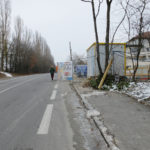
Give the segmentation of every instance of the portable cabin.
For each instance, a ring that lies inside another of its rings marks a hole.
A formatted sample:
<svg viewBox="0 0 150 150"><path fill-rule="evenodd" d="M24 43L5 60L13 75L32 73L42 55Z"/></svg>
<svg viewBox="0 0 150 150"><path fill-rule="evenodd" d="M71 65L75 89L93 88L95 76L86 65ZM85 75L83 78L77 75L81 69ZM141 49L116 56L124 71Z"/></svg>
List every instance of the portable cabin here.
<svg viewBox="0 0 150 150"><path fill-rule="evenodd" d="M114 60L110 70L109 69L109 74L123 76L127 75L126 74L126 44L124 43L111 43L113 44L109 44L110 56L113 56L114 58ZM96 43L93 43L87 50L87 77L90 77L97 76L99 73L97 62ZM99 43L100 62L103 71L104 73L105 65L105 48L106 44L104 43Z"/></svg>

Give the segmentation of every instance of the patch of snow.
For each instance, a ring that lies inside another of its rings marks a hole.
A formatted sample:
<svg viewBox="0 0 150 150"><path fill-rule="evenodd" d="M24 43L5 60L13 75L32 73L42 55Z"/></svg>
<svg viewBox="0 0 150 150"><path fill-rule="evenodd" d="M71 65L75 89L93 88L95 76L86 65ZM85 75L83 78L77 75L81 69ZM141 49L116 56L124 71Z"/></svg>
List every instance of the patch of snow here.
<svg viewBox="0 0 150 150"><path fill-rule="evenodd" d="M6 75L8 77L13 77L10 73L4 72L0 72L2 74Z"/></svg>
<svg viewBox="0 0 150 150"><path fill-rule="evenodd" d="M105 93L106 92L94 91L93 92L86 94L82 94L82 96L86 97L95 96L104 95Z"/></svg>
<svg viewBox="0 0 150 150"><path fill-rule="evenodd" d="M117 86L115 84L111 86L113 87L110 89L110 91L114 91L117 90Z"/></svg>
<svg viewBox="0 0 150 150"><path fill-rule="evenodd" d="M131 82L128 89L124 89L123 92L135 98L140 102L140 101L144 101L146 99L150 98L150 82L139 82L137 83Z"/></svg>
<svg viewBox="0 0 150 150"><path fill-rule="evenodd" d="M91 117L95 117L100 115L100 112L96 110L88 110L87 113L87 115L86 115L89 120Z"/></svg>

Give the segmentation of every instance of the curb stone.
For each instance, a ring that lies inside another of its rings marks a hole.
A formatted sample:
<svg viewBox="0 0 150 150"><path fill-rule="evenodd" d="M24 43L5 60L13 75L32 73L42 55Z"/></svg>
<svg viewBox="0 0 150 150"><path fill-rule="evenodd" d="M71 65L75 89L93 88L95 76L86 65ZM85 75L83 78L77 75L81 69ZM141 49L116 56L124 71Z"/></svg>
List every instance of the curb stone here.
<svg viewBox="0 0 150 150"><path fill-rule="evenodd" d="M104 139L104 141L105 141L107 145L110 150L120 150L115 141L115 137L110 133L108 129L104 124L104 122L102 117L101 115L99 116L91 117L91 118L93 121L95 125ZM80 99L81 102L86 110L92 110L93 108L90 104L86 102L85 97L81 95L80 94L78 90L74 85L75 84L71 84L76 93Z"/></svg>

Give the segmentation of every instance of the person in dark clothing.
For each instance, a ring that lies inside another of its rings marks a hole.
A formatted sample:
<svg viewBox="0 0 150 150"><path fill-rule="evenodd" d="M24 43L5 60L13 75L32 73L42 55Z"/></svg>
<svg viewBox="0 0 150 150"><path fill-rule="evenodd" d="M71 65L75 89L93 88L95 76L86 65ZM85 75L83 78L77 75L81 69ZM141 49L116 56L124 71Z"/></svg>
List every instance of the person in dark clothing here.
<svg viewBox="0 0 150 150"><path fill-rule="evenodd" d="M53 66L52 66L50 69L51 78L53 81L55 70Z"/></svg>

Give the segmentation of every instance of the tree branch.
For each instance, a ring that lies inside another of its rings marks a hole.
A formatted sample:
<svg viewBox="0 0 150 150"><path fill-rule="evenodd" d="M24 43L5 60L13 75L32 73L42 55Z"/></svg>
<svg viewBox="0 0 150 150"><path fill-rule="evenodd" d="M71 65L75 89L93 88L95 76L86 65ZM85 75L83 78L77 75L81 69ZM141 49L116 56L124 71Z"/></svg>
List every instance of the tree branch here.
<svg viewBox="0 0 150 150"><path fill-rule="evenodd" d="M80 1L87 2L91 3L91 1L87 0L82 0Z"/></svg>
<svg viewBox="0 0 150 150"><path fill-rule="evenodd" d="M99 4L98 9L96 16L96 19L98 17L100 10L101 3L103 3L103 0L99 0Z"/></svg>
<svg viewBox="0 0 150 150"><path fill-rule="evenodd" d="M120 22L116 28L114 33L112 39L111 43L115 42L114 41L115 36L120 26L123 22L126 16L127 12L127 10L129 3L130 0L128 0L127 3L126 7L124 9L124 15ZM111 54L112 49L112 45L111 45L110 52ZM122 1L121 4L122 6Z"/></svg>

